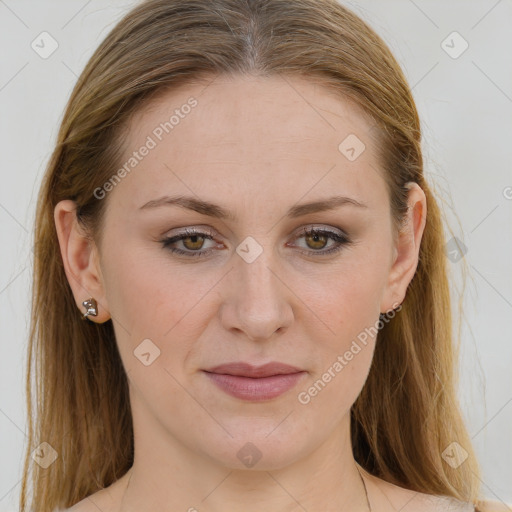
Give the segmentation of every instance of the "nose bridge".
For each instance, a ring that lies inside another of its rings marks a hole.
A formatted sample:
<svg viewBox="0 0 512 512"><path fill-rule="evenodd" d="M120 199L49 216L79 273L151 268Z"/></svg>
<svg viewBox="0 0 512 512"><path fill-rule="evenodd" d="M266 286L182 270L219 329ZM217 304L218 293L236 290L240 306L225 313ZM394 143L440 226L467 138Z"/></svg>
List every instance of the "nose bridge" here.
<svg viewBox="0 0 512 512"><path fill-rule="evenodd" d="M237 268L237 274L240 284L240 295L238 298L238 302L245 305L250 310L263 312L267 309L269 310L276 306L279 301L278 296L281 292L278 281L272 269L274 265L272 252L270 248L265 248L253 261L247 260L241 256L236 264Z"/></svg>
<svg viewBox="0 0 512 512"><path fill-rule="evenodd" d="M245 256L258 248L249 241L248 245L240 244L235 257L235 268L231 279L235 280L234 286L231 287L230 299L225 306L224 316L223 320L226 328L242 330L249 338L268 338L277 330L287 327L290 323L293 315L287 295L286 288L275 274L277 266L272 249L261 247L260 252L254 260Z"/></svg>

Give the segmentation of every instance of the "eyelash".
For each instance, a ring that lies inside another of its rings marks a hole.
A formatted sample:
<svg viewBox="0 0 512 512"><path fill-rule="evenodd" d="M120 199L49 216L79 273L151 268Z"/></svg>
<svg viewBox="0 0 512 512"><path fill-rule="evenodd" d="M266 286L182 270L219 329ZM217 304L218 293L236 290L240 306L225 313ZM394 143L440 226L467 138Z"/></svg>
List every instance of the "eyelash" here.
<svg viewBox="0 0 512 512"><path fill-rule="evenodd" d="M351 245L352 241L347 235L323 229L315 228L303 228L297 239L307 235L312 236L317 235L326 236L339 244L326 250L310 251L300 250L300 252L307 255L324 256L336 253L345 247ZM192 236L198 236L205 239L214 240L210 234L198 231L191 230L187 230L180 234L172 237L164 238L161 242L164 248L176 254L188 257L200 257L208 255L213 249L212 248L202 251L195 251L187 250L187 251L169 246L172 244Z"/></svg>

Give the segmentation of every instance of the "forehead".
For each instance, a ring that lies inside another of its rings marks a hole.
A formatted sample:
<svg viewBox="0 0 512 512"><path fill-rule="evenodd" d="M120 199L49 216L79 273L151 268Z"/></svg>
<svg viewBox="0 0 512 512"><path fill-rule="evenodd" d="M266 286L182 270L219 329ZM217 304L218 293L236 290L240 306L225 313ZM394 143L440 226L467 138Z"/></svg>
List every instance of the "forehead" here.
<svg viewBox="0 0 512 512"><path fill-rule="evenodd" d="M341 184L344 192L350 191L356 195L382 181L378 171L374 123L358 106L318 82L302 78L278 76L270 77L220 76L200 83L189 84L173 90L162 91L132 117L125 144L124 164L133 158L133 152L141 153L123 188L130 188L130 202L138 204L166 188L208 195L212 191L225 194L251 192L265 187L269 192L278 191L301 197L308 188L328 190ZM361 155L353 160L353 150Z"/></svg>
<svg viewBox="0 0 512 512"><path fill-rule="evenodd" d="M178 137L185 143L188 138L192 144L202 141L202 146L233 142L243 142L246 147L262 144L278 144L281 138L293 143L296 136L298 142L308 136L317 143L325 140L325 132L329 129L336 140L350 129L362 138L369 138L367 132L372 129L374 124L369 116L354 102L315 79L284 76L256 77L242 75L230 76L221 76L212 79L185 85L173 90L162 90L134 116L131 123L130 138L134 142L149 131L158 130L160 123L171 122L172 128L161 135L169 141ZM193 123L196 118L201 118L201 123ZM222 126L222 133L214 129ZM192 132L187 129L192 124ZM180 138L180 133L188 136Z"/></svg>

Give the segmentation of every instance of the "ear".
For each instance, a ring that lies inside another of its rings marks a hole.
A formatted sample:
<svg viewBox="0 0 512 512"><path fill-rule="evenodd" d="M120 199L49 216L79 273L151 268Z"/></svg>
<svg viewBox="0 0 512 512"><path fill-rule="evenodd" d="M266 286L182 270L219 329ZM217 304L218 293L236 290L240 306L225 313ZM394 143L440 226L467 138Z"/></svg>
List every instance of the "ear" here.
<svg viewBox="0 0 512 512"><path fill-rule="evenodd" d="M414 182L410 182L405 185L409 188L408 201L408 209L403 227L398 234L394 247L394 256L392 265L390 269L388 279L380 307L381 313L385 313L395 308L403 302L409 284L414 276L418 265L420 245L426 222L427 208L426 197L420 186Z"/></svg>
<svg viewBox="0 0 512 512"><path fill-rule="evenodd" d="M89 320L99 323L102 323L110 319L110 315L106 298L104 286L99 263L99 255L96 245L86 234L76 217L76 202L69 200L63 200L58 203L54 210L54 219L66 276L71 288L78 308L82 315L87 311L81 302L93 297L98 305L98 316L87 316Z"/></svg>

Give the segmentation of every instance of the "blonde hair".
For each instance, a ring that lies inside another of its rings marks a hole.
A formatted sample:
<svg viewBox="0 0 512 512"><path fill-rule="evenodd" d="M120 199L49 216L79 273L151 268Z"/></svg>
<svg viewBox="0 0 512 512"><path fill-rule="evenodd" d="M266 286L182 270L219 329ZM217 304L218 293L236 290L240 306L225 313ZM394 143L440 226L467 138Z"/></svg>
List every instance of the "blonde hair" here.
<svg viewBox="0 0 512 512"><path fill-rule="evenodd" d="M479 493L479 469L456 397L456 372L457 350L452 332L452 318L441 212L423 174L420 121L406 78L384 41L358 16L333 0L147 0L136 7L119 22L97 49L79 78L66 107L58 138L41 186L36 210L31 325L27 359L27 400L29 432L21 493L21 510L47 511L72 505L121 477L133 465L133 431L127 381L118 351L111 321L101 324L82 321L64 271L53 215L56 203L66 198L76 201L79 221L95 241L100 239L107 200L97 201L93 191L107 181L120 163L126 130L133 115L149 100L162 91L218 74L244 74L296 76L318 80L358 105L375 121L381 167L389 192L392 219L397 230L407 208L407 181L419 183L427 198L427 221L420 249L418 268L409 286L400 312L379 331L373 362L366 382L350 413L354 457L370 473L404 488L475 502ZM46 470L32 462L31 453L41 442L48 442L59 456ZM461 466L452 469L442 458L442 453L452 442L458 442L470 456ZM28 498L29 480L33 489L31 507ZM35 377L35 412L31 379Z"/></svg>

